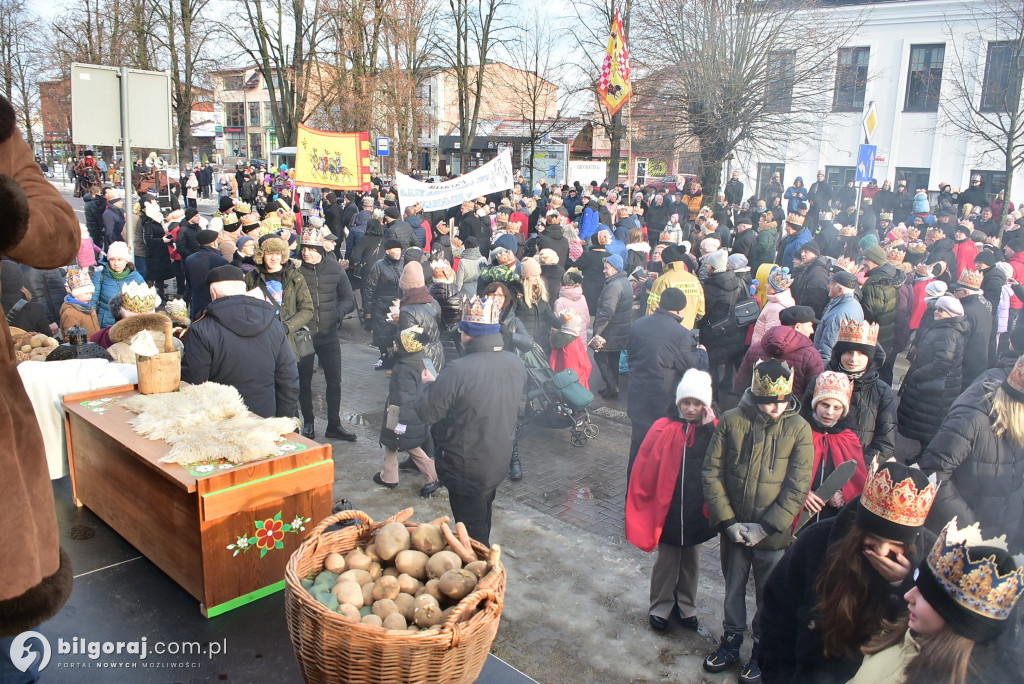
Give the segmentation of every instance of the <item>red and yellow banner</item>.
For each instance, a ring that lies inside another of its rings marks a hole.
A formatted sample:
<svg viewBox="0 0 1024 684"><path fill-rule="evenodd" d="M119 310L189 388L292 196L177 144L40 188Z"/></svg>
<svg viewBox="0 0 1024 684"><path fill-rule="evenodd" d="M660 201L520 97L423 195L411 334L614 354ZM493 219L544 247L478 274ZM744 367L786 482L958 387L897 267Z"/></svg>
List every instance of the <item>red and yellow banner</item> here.
<svg viewBox="0 0 1024 684"><path fill-rule="evenodd" d="M295 168L295 183L300 186L329 188L336 190L371 190L370 148L368 132L344 133L322 131L299 124Z"/></svg>
<svg viewBox="0 0 1024 684"><path fill-rule="evenodd" d="M598 91L601 101L613 116L629 100L632 94L629 54L622 22L618 10L616 9L607 48L598 83Z"/></svg>

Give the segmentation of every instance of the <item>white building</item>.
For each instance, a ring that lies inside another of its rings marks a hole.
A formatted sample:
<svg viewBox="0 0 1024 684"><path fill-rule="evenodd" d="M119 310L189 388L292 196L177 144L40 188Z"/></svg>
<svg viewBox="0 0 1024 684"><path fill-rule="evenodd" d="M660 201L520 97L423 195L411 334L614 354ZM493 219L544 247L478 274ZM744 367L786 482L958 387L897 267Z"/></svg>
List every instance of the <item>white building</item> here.
<svg viewBox="0 0 1024 684"><path fill-rule="evenodd" d="M893 2L842 5L820 9L823 22L841 22L859 14L863 22L839 53L831 113L825 116L820 138L808 144L780 144L777 160L738 158L740 174L750 193L766 185L773 172L780 171L785 188L799 175L809 187L819 170L824 170L830 183L838 187L854 179L859 145L865 141L862 124L865 108L873 101L879 123L870 142L878 148L874 176L879 182L908 178L910 188L925 187L934 192L943 181L955 188L967 188L971 174L981 173L986 190L993 194L1005 186L1004 159L999 155L985 154L982 143L949 126L943 104L955 96L950 77L955 67L964 66L966 73L976 73L975 103L1006 91L1009 69L1007 43L1001 43L994 28L983 38L971 38L971 25L979 19L978 7L992 6L991 0L905 0ZM1011 192L1013 201L1024 198L1024 172L1018 169ZM967 60L956 61L950 25L956 25L956 52L968 54Z"/></svg>

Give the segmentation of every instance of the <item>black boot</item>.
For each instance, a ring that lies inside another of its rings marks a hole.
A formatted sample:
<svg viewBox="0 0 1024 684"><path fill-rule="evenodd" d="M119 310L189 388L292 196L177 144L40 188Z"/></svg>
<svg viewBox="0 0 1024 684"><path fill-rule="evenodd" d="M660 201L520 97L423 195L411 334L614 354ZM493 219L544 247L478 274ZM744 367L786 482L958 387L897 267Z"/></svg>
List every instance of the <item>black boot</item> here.
<svg viewBox="0 0 1024 684"><path fill-rule="evenodd" d="M311 419L310 421L304 423L302 429L301 433L303 437L310 439L315 439L315 434L314 423Z"/></svg>
<svg viewBox="0 0 1024 684"><path fill-rule="evenodd" d="M713 673L718 673L723 671L732 665L738 662L740 658L740 649L743 640L743 636L742 632L725 632L718 648L711 654L707 657L703 663L704 670Z"/></svg>
<svg viewBox="0 0 1024 684"><path fill-rule="evenodd" d="M741 670L738 680L740 684L760 684L762 680L758 662L758 641L755 640L750 658L747 664Z"/></svg>
<svg viewBox="0 0 1024 684"><path fill-rule="evenodd" d="M518 481L522 479L523 475L518 449L518 441L516 440L513 445L513 451L509 469L509 476L512 481Z"/></svg>
<svg viewBox="0 0 1024 684"><path fill-rule="evenodd" d="M357 435L343 427L340 423L336 424L328 424L325 433L325 437L335 439L340 439L346 441L354 441L357 439Z"/></svg>

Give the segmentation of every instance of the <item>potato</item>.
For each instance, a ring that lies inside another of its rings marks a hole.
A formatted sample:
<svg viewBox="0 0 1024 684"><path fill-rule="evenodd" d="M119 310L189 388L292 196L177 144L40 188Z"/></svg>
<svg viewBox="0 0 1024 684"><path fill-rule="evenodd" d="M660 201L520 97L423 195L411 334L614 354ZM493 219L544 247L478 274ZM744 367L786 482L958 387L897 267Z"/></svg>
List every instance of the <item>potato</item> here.
<svg viewBox="0 0 1024 684"><path fill-rule="evenodd" d="M388 567L383 570L382 576L387 576L398 577L400 573L395 567Z"/></svg>
<svg viewBox="0 0 1024 684"><path fill-rule="evenodd" d="M375 542L376 552L382 561L392 561L400 551L409 549L411 545L410 535L404 524L397 522L393 522L383 526L377 533Z"/></svg>
<svg viewBox="0 0 1024 684"><path fill-rule="evenodd" d="M435 578L428 581L424 586L420 595L426 594L432 596L439 602L443 599L443 595L440 591L438 584L439 584L439 580Z"/></svg>
<svg viewBox="0 0 1024 684"><path fill-rule="evenodd" d="M342 617L345 622L352 624L359 622L361 618L359 608L350 604L341 604L337 610L337 611Z"/></svg>
<svg viewBox="0 0 1024 684"><path fill-rule="evenodd" d="M410 575L403 573L396 578L401 592L411 595L415 595L422 585L420 581Z"/></svg>
<svg viewBox="0 0 1024 684"><path fill-rule="evenodd" d="M27 354L31 352L33 348L30 344L26 344L22 345L20 350L24 353Z"/></svg>
<svg viewBox="0 0 1024 684"><path fill-rule="evenodd" d="M436 600L432 596L426 595L422 595L416 599L415 617L415 621L418 626L422 628L427 628L439 624L442 620L442 611Z"/></svg>
<svg viewBox="0 0 1024 684"><path fill-rule="evenodd" d="M426 523L417 526L411 537L413 548L426 554L431 555L441 550L445 547L445 541L439 526Z"/></svg>
<svg viewBox="0 0 1024 684"><path fill-rule="evenodd" d="M339 574L345 571L346 569L344 557L340 554L336 553L330 553L325 559L324 565L325 569L335 574Z"/></svg>
<svg viewBox="0 0 1024 684"><path fill-rule="evenodd" d="M368 606L372 605L374 603L373 590L375 585L372 581L365 584L363 584L361 588L363 597L363 605Z"/></svg>
<svg viewBox="0 0 1024 684"><path fill-rule="evenodd" d="M362 549L357 548L347 554L345 558L346 566L350 569L355 569L368 570L374 561L364 553Z"/></svg>
<svg viewBox="0 0 1024 684"><path fill-rule="evenodd" d="M478 579L483 577L487 572L487 561L479 560L466 565L465 569L476 575Z"/></svg>
<svg viewBox="0 0 1024 684"><path fill-rule="evenodd" d="M394 613L402 614L393 600L389 599L381 599L372 604L372 613L384 619Z"/></svg>
<svg viewBox="0 0 1024 684"><path fill-rule="evenodd" d="M383 620L383 628L388 630L403 631L407 629L407 622L404 616L400 613L396 612L388 615Z"/></svg>
<svg viewBox="0 0 1024 684"><path fill-rule="evenodd" d="M464 569L458 570L450 570L444 573L439 580L438 588L446 597L453 601L457 602L472 592L476 585L477 581L476 575L469 571Z"/></svg>
<svg viewBox="0 0 1024 684"><path fill-rule="evenodd" d="M393 601L398 609L403 615L408 623L412 623L414 619L415 605L415 599L408 594L400 593Z"/></svg>
<svg viewBox="0 0 1024 684"><path fill-rule="evenodd" d="M436 553L427 561L426 568L427 577L431 579L439 578L445 572L452 569L460 569L462 566L462 562L458 555L451 551L444 550Z"/></svg>
<svg viewBox="0 0 1024 684"><path fill-rule="evenodd" d="M403 550L397 554L394 561L396 569L401 573L407 574L416 579L423 581L427 579L427 573L426 568L429 558L426 553L416 550Z"/></svg>
<svg viewBox="0 0 1024 684"><path fill-rule="evenodd" d="M364 569L351 569L344 571L338 578L340 582L341 579L354 581L358 584L361 585L372 582L372 579L369 572Z"/></svg>
<svg viewBox="0 0 1024 684"><path fill-rule="evenodd" d="M400 587L397 578L387 577L382 577L375 582L372 593L375 600L386 599L394 599L400 592Z"/></svg>
<svg viewBox="0 0 1024 684"><path fill-rule="evenodd" d="M369 625L377 627L383 627L383 621L378 615L371 614L361 618L360 622L363 624Z"/></svg>
<svg viewBox="0 0 1024 684"><path fill-rule="evenodd" d="M331 591L338 599L339 603L347 603L357 607L363 606L363 595L361 587L356 582L349 580L340 580Z"/></svg>
<svg viewBox="0 0 1024 684"><path fill-rule="evenodd" d="M58 341L54 338L48 337L45 344L46 347L55 348L59 346Z"/></svg>
<svg viewBox="0 0 1024 684"><path fill-rule="evenodd" d="M381 577L383 573L383 568L379 562L373 562L368 570L371 580L375 581Z"/></svg>
<svg viewBox="0 0 1024 684"><path fill-rule="evenodd" d="M43 346L46 336L39 334L41 335L36 335L31 338L30 345L33 348L38 348Z"/></svg>
<svg viewBox="0 0 1024 684"><path fill-rule="evenodd" d="M364 553L371 558L373 562L380 562L381 560L376 551L375 544L371 543L364 549Z"/></svg>

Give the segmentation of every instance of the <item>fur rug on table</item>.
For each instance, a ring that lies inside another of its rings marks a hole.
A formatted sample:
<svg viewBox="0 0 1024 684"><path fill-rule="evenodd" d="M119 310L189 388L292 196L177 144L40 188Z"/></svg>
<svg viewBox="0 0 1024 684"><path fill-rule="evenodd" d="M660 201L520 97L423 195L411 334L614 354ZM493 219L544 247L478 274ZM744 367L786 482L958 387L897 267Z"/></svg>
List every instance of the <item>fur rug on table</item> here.
<svg viewBox="0 0 1024 684"><path fill-rule="evenodd" d="M185 464L208 460L225 459L236 464L244 463L268 457L274 453L282 436L294 431L296 422L290 418L263 418L250 414L237 390L233 387L210 382L184 386L177 392L135 396L119 402L125 409L138 415L129 422L137 433L152 439L165 441L172 445L171 451L161 461Z"/></svg>

